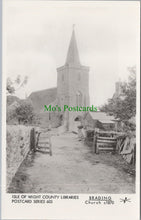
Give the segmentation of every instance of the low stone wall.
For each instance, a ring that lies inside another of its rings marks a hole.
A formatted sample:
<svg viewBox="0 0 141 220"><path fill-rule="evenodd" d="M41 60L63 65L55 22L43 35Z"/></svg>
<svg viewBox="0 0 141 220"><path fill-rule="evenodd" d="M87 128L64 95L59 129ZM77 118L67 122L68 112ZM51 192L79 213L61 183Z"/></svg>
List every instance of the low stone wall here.
<svg viewBox="0 0 141 220"><path fill-rule="evenodd" d="M7 165L7 188L8 188L11 181L17 170L25 158L30 149L30 136L32 127L21 125L7 125L7 142L6 151L7 157L6 155Z"/></svg>

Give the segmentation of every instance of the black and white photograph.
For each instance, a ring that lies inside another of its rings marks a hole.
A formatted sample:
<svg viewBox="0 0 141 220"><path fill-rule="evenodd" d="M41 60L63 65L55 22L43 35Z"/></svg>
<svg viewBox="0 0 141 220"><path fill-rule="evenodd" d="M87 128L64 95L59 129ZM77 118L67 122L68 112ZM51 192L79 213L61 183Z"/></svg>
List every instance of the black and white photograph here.
<svg viewBox="0 0 141 220"><path fill-rule="evenodd" d="M140 1L66 1L30 0L3 0L2 17L2 135L1 162L1 207L3 220L78 220L127 220L139 220L139 190L140 182L139 177L140 165Z"/></svg>
<svg viewBox="0 0 141 220"><path fill-rule="evenodd" d="M7 82L6 86L7 98L6 120L7 126L7 144L6 148L7 158L7 192L12 193L135 193L136 149L136 88L137 34L138 28L137 23L138 19L136 8L121 6L117 7L111 6L99 7L95 6L86 8L65 3L63 7L56 8L54 4L44 4L44 7L24 2L23 7L18 4L9 1L7 9L6 30L6 52L7 66L6 70Z"/></svg>
<svg viewBox="0 0 141 220"><path fill-rule="evenodd" d="M138 1L87 1L51 1L29 0L12 1L6 0L4 6L3 49L3 68L5 96L5 124L6 135L5 158L5 193L10 195L21 194L37 194L65 195L75 200L79 194L99 195L104 194L105 196L123 194L120 198L120 203L130 203L131 198L125 195L136 195L139 157L139 143L137 139L137 130L138 126L136 123L138 115L139 81L139 37L140 25Z"/></svg>

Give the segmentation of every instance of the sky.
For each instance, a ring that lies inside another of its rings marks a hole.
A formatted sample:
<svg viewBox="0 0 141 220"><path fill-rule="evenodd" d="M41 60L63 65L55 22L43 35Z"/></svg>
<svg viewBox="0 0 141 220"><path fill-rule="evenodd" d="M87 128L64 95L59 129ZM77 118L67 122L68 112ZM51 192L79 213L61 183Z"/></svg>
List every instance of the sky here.
<svg viewBox="0 0 141 220"><path fill-rule="evenodd" d="M3 12L3 31L4 35L3 39L4 57L3 73L8 77L15 79L17 75L28 76L28 83L21 89L17 91L16 95L22 99L29 95L34 91L41 90L57 86L57 73L56 68L64 65L71 36L73 23L75 26L75 31L81 64L90 67L89 78L89 91L91 104L98 106L103 104L113 95L115 88L115 82L119 80L127 80L129 74L126 67L138 65L139 52L139 2L133 1L105 2L99 1L64 1L59 1L21 0L16 1L10 0L5 0Z"/></svg>

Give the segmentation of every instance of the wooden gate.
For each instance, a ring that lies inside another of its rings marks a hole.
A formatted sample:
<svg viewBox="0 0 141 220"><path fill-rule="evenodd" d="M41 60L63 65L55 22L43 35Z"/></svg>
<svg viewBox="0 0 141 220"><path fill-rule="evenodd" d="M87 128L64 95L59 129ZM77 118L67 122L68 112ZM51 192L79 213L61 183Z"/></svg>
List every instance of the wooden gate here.
<svg viewBox="0 0 141 220"><path fill-rule="evenodd" d="M51 157L52 155L52 149L51 138L50 131L43 130L39 132L38 133L38 134L36 146L36 151L44 153L46 153L50 154Z"/></svg>
<svg viewBox="0 0 141 220"><path fill-rule="evenodd" d="M98 154L101 150L101 152L103 151L114 152L116 151L117 139L117 132L109 131L102 131L98 129L95 129L94 133L93 146L93 153L97 153Z"/></svg>

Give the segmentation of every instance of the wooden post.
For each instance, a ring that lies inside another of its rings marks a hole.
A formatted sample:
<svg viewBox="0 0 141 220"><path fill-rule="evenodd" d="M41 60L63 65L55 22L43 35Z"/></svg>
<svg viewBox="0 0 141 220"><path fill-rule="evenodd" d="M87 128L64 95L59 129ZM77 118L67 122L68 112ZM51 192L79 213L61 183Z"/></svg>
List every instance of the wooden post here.
<svg viewBox="0 0 141 220"><path fill-rule="evenodd" d="M95 145L95 150L96 154L99 154L99 151L97 141L98 133L96 131L95 140L96 138Z"/></svg>
<svg viewBox="0 0 141 220"><path fill-rule="evenodd" d="M48 128L50 132L51 129L51 113L49 111L49 125Z"/></svg>
<svg viewBox="0 0 141 220"><path fill-rule="evenodd" d="M120 149L121 139L119 138L117 138L116 148L116 152L120 153Z"/></svg>
<svg viewBox="0 0 141 220"><path fill-rule="evenodd" d="M93 153L96 153L96 132L94 131L93 144Z"/></svg>
<svg viewBox="0 0 141 220"><path fill-rule="evenodd" d="M30 150L34 152L36 151L36 145L35 147L36 143L35 134L35 130L36 129L32 128L30 134Z"/></svg>

